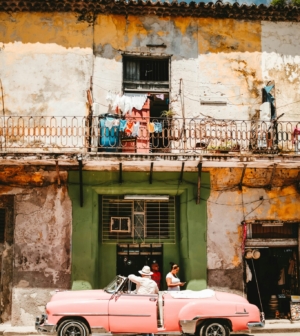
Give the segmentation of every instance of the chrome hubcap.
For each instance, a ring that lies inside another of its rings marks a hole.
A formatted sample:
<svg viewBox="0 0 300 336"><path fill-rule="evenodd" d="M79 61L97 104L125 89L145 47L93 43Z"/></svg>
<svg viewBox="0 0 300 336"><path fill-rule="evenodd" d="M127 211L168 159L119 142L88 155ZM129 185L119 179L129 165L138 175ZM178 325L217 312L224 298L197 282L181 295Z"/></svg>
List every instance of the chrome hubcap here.
<svg viewBox="0 0 300 336"><path fill-rule="evenodd" d="M214 324L209 325L206 330L205 335L206 336L226 336L226 330L221 324L217 323L212 323Z"/></svg>

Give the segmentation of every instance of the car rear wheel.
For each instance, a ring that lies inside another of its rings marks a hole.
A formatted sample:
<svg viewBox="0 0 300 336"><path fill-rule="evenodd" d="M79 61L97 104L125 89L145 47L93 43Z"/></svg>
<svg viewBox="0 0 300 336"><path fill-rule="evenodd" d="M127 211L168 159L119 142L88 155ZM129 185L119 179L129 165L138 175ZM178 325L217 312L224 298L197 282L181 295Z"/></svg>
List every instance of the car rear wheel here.
<svg viewBox="0 0 300 336"><path fill-rule="evenodd" d="M222 324L218 322L212 322L205 324L200 330L200 336L230 336L230 331L228 327L224 324Z"/></svg>
<svg viewBox="0 0 300 336"><path fill-rule="evenodd" d="M60 325L57 332L58 336L87 336L89 335L89 331L85 323L81 321L77 320L64 320Z"/></svg>

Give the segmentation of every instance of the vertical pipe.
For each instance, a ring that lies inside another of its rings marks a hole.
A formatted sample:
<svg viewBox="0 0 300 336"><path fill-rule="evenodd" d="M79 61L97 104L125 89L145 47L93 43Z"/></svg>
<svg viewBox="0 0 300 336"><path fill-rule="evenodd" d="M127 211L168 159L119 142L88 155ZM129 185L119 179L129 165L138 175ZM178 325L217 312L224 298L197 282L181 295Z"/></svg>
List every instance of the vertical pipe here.
<svg viewBox="0 0 300 336"><path fill-rule="evenodd" d="M198 167L198 175L197 190L197 199L196 204L200 204L200 196L201 182L201 178L202 166L202 162L199 162Z"/></svg>
<svg viewBox="0 0 300 336"><path fill-rule="evenodd" d="M150 173L149 179L149 183L152 184L152 180L153 168L153 164L155 163L151 162Z"/></svg>
<svg viewBox="0 0 300 336"><path fill-rule="evenodd" d="M119 182L121 185L123 181L122 176L122 163L119 163Z"/></svg>
<svg viewBox="0 0 300 336"><path fill-rule="evenodd" d="M78 158L79 168L79 176L80 192L80 207L83 207L83 185L82 168L82 158L80 158L79 160Z"/></svg>

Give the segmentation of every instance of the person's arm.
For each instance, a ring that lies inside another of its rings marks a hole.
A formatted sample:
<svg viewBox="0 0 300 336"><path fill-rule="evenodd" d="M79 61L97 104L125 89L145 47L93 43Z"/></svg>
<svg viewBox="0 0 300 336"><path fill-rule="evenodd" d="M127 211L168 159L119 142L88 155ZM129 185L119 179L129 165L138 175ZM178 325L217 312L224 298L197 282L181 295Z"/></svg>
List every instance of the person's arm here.
<svg viewBox="0 0 300 336"><path fill-rule="evenodd" d="M181 282L176 283L172 283L172 278L167 276L166 278L167 286L170 287L184 286L186 284Z"/></svg>
<svg viewBox="0 0 300 336"><path fill-rule="evenodd" d="M140 284L140 280L143 278L133 275L135 274L130 274L128 277L129 280L137 284Z"/></svg>
<svg viewBox="0 0 300 336"><path fill-rule="evenodd" d="M158 294L159 294L159 290L157 284L155 287L155 292L153 293Z"/></svg>

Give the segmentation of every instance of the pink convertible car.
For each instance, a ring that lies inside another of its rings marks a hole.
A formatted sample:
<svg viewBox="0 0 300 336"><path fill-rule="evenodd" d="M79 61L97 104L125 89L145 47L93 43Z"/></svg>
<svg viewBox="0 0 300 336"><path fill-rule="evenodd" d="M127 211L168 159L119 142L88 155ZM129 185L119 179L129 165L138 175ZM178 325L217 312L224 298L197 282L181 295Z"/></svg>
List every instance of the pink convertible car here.
<svg viewBox="0 0 300 336"><path fill-rule="evenodd" d="M255 328L260 328L264 326L264 321L261 321L259 309L240 296L222 292L216 292L210 289L199 291L186 290L178 292L168 292L164 291L154 295L137 295L131 289L131 283L126 277L118 276L103 290L90 290L57 292L46 306L46 313L36 320L36 330L45 335L56 334L60 336L87 336L91 333L98 336L105 334L141 334L150 333L167 335L168 334L194 334L198 336L229 336L231 331L240 331Z"/></svg>

